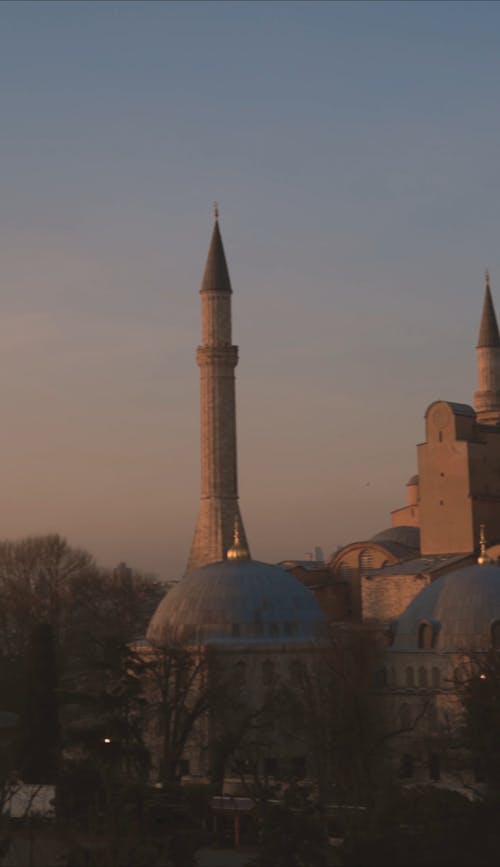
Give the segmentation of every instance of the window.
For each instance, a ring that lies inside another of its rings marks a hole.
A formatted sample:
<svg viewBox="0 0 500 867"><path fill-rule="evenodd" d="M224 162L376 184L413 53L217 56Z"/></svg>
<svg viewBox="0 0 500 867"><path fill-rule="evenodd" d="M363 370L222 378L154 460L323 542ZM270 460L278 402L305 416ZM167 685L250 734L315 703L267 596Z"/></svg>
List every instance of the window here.
<svg viewBox="0 0 500 867"><path fill-rule="evenodd" d="M433 645L433 630L431 624L427 623L421 623L419 627L418 634L418 645L419 649L431 649Z"/></svg>
<svg viewBox="0 0 500 867"><path fill-rule="evenodd" d="M438 667L433 667L431 671L431 675L432 687L436 689L440 687L440 671Z"/></svg>
<svg viewBox="0 0 500 867"><path fill-rule="evenodd" d="M374 684L376 688L383 688L387 686L387 676L385 668L381 668L376 671L374 675Z"/></svg>
<svg viewBox="0 0 500 867"><path fill-rule="evenodd" d="M500 621L494 621L491 627L491 641L493 649L500 649Z"/></svg>
<svg viewBox="0 0 500 867"><path fill-rule="evenodd" d="M232 637L240 637L240 624L238 623L233 623L232 626Z"/></svg>
<svg viewBox="0 0 500 867"><path fill-rule="evenodd" d="M432 753L429 757L429 774L430 778L434 781L440 781L440 759L438 753Z"/></svg>
<svg viewBox="0 0 500 867"><path fill-rule="evenodd" d="M373 557L372 552L368 549L364 549L366 550L361 551L359 559L359 565L361 569L373 569Z"/></svg>
<svg viewBox="0 0 500 867"><path fill-rule="evenodd" d="M413 757L409 754L406 753L401 756L399 776L402 778L409 778L413 777L414 771L414 764Z"/></svg>
<svg viewBox="0 0 500 867"><path fill-rule="evenodd" d="M427 687L428 683L427 682L427 673L426 669L422 666L421 666L418 671L418 686L422 688L423 688Z"/></svg>
<svg viewBox="0 0 500 867"><path fill-rule="evenodd" d="M414 675L414 671L412 667L407 667L406 670L406 686L412 688L415 686Z"/></svg>
<svg viewBox="0 0 500 867"><path fill-rule="evenodd" d="M235 664L234 669L234 679L236 687L241 687L245 685L246 681L246 663L241 660Z"/></svg>
<svg viewBox="0 0 500 867"><path fill-rule="evenodd" d="M274 677L274 663L270 660L266 659L262 665L262 681L265 686L269 686L273 683Z"/></svg>

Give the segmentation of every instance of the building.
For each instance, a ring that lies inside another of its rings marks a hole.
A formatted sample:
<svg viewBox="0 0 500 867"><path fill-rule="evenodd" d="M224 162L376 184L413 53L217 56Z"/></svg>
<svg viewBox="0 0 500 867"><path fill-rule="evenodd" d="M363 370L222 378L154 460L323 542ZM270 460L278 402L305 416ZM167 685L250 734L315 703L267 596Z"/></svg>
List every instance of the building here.
<svg viewBox="0 0 500 867"><path fill-rule="evenodd" d="M246 734L242 729L243 717L262 718L279 683L292 682L320 635L325 619L313 593L290 573L274 565L252 561L239 508L237 482L235 393L234 372L239 350L231 342L231 286L216 210L214 226L201 288L202 310L202 343L196 352L200 373L201 419L201 504L186 574L161 602L151 620L146 636L152 653L181 646L189 650L194 689L185 699L193 710L198 697L209 692L210 683L216 679L222 701L209 703L192 728L183 750L174 758L176 773L203 781L213 775L213 744L228 741L229 732L233 732L232 762L242 749ZM301 740L279 735L274 720L259 729L259 749L253 752L253 771L267 775L289 768L302 776L307 772L307 758ZM161 724L156 726L157 767L168 760ZM231 792L230 766L219 775ZM245 761L249 761L249 737L245 742Z"/></svg>
<svg viewBox="0 0 500 867"><path fill-rule="evenodd" d="M424 782L431 780L473 793L485 779L485 769L453 738L459 729L462 713L460 694L462 686L479 670L491 651L500 649L500 565L490 562L484 552L480 563L449 572L436 579L415 596L395 625L393 639L386 651L380 696L385 711L399 735L395 747L399 775L403 781Z"/></svg>
<svg viewBox="0 0 500 867"><path fill-rule="evenodd" d="M312 588L323 605L330 622L350 622L376 624L387 630L419 592L448 571L473 564L478 550L480 527L484 525L489 542L488 555L495 559L500 553L500 337L491 292L489 274L487 273L477 349L478 388L474 397L474 406L442 400L432 401L425 414L425 441L417 446L418 474L413 474L406 485L407 504L391 511L391 526L370 538L354 541L334 552L326 563L311 565L305 573L298 561L284 561L285 567Z"/></svg>

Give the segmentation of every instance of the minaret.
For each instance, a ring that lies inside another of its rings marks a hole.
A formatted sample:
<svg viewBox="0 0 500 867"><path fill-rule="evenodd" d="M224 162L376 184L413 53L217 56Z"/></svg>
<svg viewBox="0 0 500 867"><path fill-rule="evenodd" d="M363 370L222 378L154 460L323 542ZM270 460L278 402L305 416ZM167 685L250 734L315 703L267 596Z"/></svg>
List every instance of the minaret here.
<svg viewBox="0 0 500 867"><path fill-rule="evenodd" d="M474 404L478 421L482 424L491 425L500 423L500 340L498 326L490 289L489 274L486 270L485 281L485 293L477 348L478 388L474 396Z"/></svg>
<svg viewBox="0 0 500 867"><path fill-rule="evenodd" d="M235 370L238 360L238 348L231 343L231 285L219 227L217 206L215 206L215 221L200 293L202 308L202 344L198 347L196 357L200 372L201 434L201 499L200 510L186 572L206 564L226 559L228 550L232 548L234 539L234 528L237 527L239 544L248 551L248 547L238 503L236 444L235 388Z"/></svg>

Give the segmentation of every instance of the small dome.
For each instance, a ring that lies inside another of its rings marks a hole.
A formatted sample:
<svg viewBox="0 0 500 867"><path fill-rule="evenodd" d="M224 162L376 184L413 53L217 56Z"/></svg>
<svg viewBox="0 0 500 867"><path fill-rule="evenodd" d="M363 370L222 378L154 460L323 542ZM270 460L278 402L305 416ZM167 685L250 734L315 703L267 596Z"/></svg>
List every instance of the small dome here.
<svg viewBox="0 0 500 867"><path fill-rule="evenodd" d="M325 618L312 592L298 581L294 576L275 566L248 559L233 559L207 565L188 573L162 600L151 620L147 634L149 640L161 644L173 638L204 643L213 641L220 642L277 641L281 643L314 639Z"/></svg>
<svg viewBox="0 0 500 867"><path fill-rule="evenodd" d="M491 645L491 629L494 622L500 619L500 566L491 563L483 565L472 565L442 576L423 589L410 603L396 625L391 651L411 651L419 649L419 631L422 624L429 623L432 627L434 636L433 650L487 650Z"/></svg>
<svg viewBox="0 0 500 867"><path fill-rule="evenodd" d="M371 537L371 541L383 544L386 542L393 542L411 548L418 550L420 546L420 532L418 527L410 526L399 526L395 527L390 527L382 531Z"/></svg>

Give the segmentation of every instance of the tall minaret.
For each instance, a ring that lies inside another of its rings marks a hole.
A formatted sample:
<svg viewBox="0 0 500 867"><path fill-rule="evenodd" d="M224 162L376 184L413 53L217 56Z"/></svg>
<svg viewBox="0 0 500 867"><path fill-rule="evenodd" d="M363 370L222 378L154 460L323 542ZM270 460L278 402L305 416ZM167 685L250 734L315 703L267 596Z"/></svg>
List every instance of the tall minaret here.
<svg viewBox="0 0 500 867"><path fill-rule="evenodd" d="M483 424L500 424L500 340L498 326L490 289L489 274L486 270L485 281L485 292L481 322L477 347L478 389L473 397L478 421Z"/></svg>
<svg viewBox="0 0 500 867"><path fill-rule="evenodd" d="M236 444L235 389L234 371L238 361L238 348L231 343L231 285L218 222L218 209L215 205L215 221L200 293L202 301L202 342L197 351L197 361L200 371L201 427L201 506L187 567L187 571L209 563L226 559L228 550L233 547L236 527L240 545L248 549L238 502Z"/></svg>

